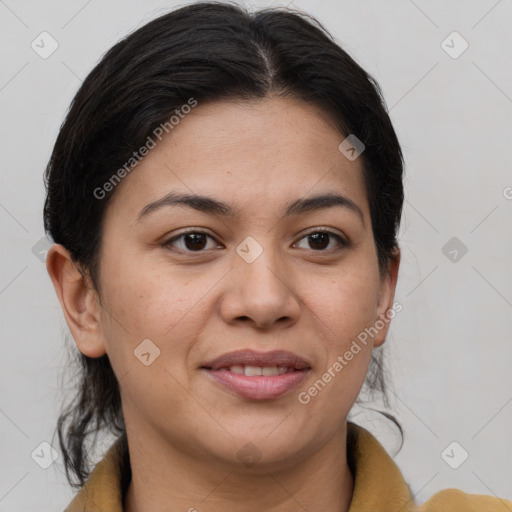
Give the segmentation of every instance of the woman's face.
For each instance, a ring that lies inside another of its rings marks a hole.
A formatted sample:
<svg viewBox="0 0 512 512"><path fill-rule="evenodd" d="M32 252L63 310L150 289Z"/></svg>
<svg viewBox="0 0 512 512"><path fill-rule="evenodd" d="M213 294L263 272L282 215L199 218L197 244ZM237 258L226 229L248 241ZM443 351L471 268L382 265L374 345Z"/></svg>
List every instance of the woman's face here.
<svg viewBox="0 0 512 512"><path fill-rule="evenodd" d="M380 276L360 158L350 161L338 148L344 137L334 130L320 113L299 100L269 99L253 102L199 104L119 184L106 213L100 255L100 306L95 313L98 326L86 335L74 336L80 351L95 358L106 351L119 381L126 426L142 442L151 439L193 457L229 462L259 461L261 465L292 463L325 447L336 433L344 432L346 419L364 381L373 346L383 343L389 322L356 350L353 343L364 330L375 325L392 305L398 261L385 276ZM336 201L310 201L325 193L346 198ZM172 200L183 195L204 197L185 203ZM352 358L344 356L352 348Z"/></svg>

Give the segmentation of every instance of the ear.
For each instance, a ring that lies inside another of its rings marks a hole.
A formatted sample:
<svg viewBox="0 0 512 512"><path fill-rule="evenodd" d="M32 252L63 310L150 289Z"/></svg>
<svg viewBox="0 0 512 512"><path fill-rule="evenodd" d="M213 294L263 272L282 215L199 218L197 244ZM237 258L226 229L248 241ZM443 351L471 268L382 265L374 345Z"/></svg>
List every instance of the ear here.
<svg viewBox="0 0 512 512"><path fill-rule="evenodd" d="M397 247L388 263L387 271L381 277L379 299L377 309L378 318L376 320L376 327L380 327L374 338L374 347L378 347L383 344L386 338L392 318L403 308L401 304L393 305L394 296L395 292L401 255L400 251Z"/></svg>
<svg viewBox="0 0 512 512"><path fill-rule="evenodd" d="M101 307L99 303L99 298L89 279L83 276L78 267L73 261L68 251L61 244L54 244L47 253L46 266L62 308L67 323L78 349L85 355L94 358L100 357L106 353L101 327Z"/></svg>

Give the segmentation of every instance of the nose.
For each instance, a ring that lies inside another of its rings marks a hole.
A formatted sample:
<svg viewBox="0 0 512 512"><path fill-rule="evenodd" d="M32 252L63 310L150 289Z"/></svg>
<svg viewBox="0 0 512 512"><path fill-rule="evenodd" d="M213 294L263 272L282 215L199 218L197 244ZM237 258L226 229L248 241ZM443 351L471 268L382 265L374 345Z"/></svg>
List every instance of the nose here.
<svg viewBox="0 0 512 512"><path fill-rule="evenodd" d="M297 322L300 312L300 301L295 291L292 273L292 269L286 267L273 250L266 247L256 260L249 262L237 254L234 256L233 268L227 277L229 282L221 304L220 312L225 322L232 324L244 322L262 330L275 328L278 323L281 328L287 327Z"/></svg>

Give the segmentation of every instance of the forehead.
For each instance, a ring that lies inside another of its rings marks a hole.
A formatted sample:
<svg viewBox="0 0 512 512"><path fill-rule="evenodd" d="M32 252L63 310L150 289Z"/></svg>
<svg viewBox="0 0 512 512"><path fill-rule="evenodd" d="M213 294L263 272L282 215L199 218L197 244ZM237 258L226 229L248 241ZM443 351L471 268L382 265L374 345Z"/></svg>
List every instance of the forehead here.
<svg viewBox="0 0 512 512"><path fill-rule="evenodd" d="M331 120L319 110L299 100L287 98L266 98L261 100L200 103L176 125L170 133L162 138L134 169L121 182L112 199L115 209L125 215L136 217L145 206L172 191L211 196L232 204L238 213L253 215L257 212L280 213L283 206L296 198L319 193L337 192L347 196L361 208L366 218L369 214L363 179L361 157L351 162L337 149L345 136L333 127Z"/></svg>

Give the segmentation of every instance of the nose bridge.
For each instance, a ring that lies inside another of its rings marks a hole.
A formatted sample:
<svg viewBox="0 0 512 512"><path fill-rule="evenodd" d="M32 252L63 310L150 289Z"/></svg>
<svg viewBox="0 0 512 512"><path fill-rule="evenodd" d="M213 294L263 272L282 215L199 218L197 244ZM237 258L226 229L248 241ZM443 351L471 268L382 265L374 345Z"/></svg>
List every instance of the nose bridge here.
<svg viewBox="0 0 512 512"><path fill-rule="evenodd" d="M276 320L283 317L290 318L296 318L299 311L299 306L292 288L289 284L280 253L280 248L273 246L272 236L257 236L249 236L237 246L234 260L232 277L234 281L230 292L224 302L224 313L228 316L227 321L237 318L250 318L259 326L272 324Z"/></svg>
<svg viewBox="0 0 512 512"><path fill-rule="evenodd" d="M280 261L279 248L273 246L272 236L258 236L258 239L252 236L248 236L245 240L240 243L236 250L238 258L237 257L236 266L243 280L243 288L248 289L252 289L256 286L260 293L269 294L275 296L282 295L283 288L289 292L285 283L285 278Z"/></svg>

